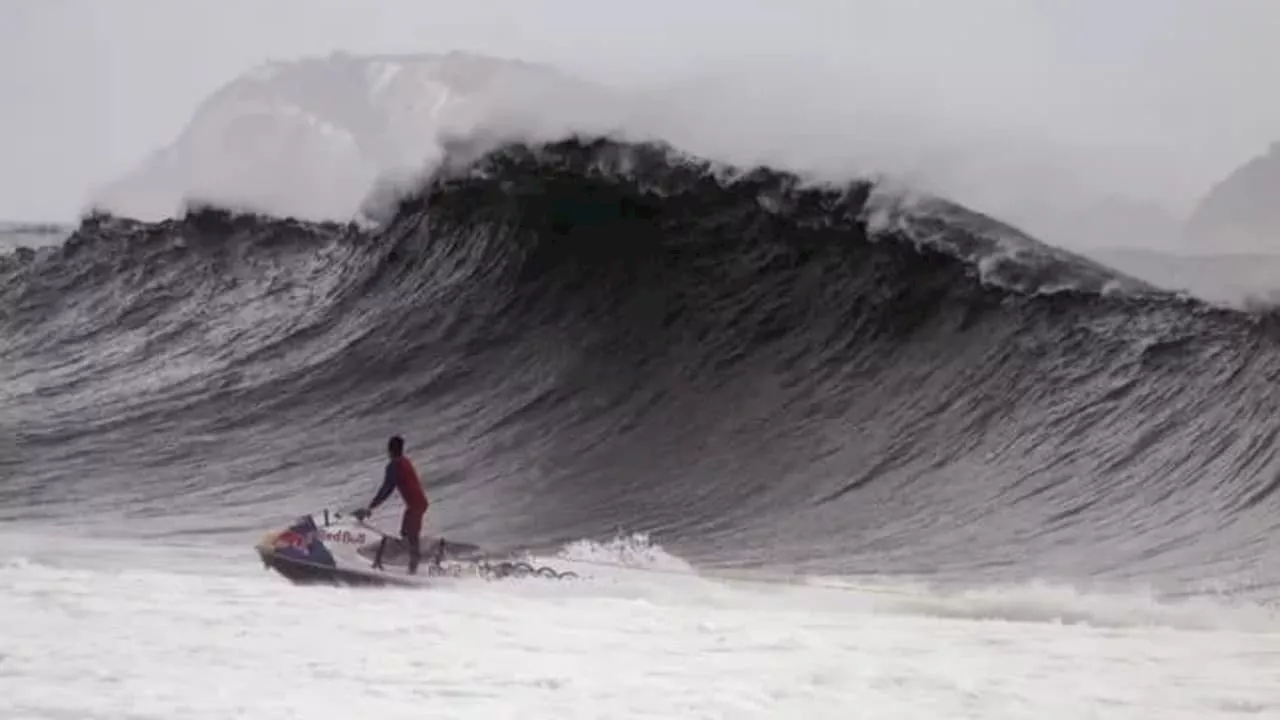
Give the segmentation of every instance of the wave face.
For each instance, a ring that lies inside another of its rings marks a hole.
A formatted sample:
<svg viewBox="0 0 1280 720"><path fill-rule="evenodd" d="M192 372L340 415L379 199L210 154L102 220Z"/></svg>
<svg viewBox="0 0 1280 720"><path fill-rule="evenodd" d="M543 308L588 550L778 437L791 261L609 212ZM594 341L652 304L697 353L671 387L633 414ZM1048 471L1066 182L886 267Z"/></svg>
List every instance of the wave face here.
<svg viewBox="0 0 1280 720"><path fill-rule="evenodd" d="M366 501L379 477L385 436L401 432L433 495L434 528L490 545L534 546L641 531L696 564L783 566L818 573L898 573L981 582L1057 577L1278 595L1278 569L1261 563L1280 532L1276 329L1269 317L1209 307L1153 289L941 200L906 201L869 180L839 188L808 186L785 172L728 168L684 157L663 146L578 138L547 145L509 145L481 154L454 149L451 162L377 229L235 215L208 208L156 225L92 216L61 246L0 258L2 422L0 517L57 524L111 523L144 535L244 533L325 503Z"/></svg>

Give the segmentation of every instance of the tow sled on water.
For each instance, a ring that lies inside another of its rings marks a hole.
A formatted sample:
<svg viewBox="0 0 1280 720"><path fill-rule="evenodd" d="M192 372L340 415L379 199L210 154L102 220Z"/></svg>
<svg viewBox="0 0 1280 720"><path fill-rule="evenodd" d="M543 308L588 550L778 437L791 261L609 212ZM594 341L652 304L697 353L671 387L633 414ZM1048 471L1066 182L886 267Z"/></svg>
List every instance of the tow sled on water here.
<svg viewBox="0 0 1280 720"><path fill-rule="evenodd" d="M319 513L301 516L285 529L267 534L255 547L264 565L298 585L323 584L335 585L423 587L436 577L476 576L488 579L534 576L562 579L577 577L573 572L560 573L549 567L541 567L510 557L502 558L490 556L475 545L425 535L420 540L421 556L416 574L408 574L408 549L402 539L344 512L325 510Z"/></svg>

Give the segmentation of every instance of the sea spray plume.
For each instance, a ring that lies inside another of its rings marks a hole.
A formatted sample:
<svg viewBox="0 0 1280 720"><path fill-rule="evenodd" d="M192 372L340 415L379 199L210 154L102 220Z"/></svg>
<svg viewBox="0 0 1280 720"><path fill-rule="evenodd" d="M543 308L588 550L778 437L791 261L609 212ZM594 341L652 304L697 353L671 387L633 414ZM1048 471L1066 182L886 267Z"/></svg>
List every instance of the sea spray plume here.
<svg viewBox="0 0 1280 720"><path fill-rule="evenodd" d="M635 100L610 89L543 69L527 75L499 74L490 79L483 95L469 99L465 112L441 115L429 130L433 138L430 152L416 162L381 172L360 206L358 221L384 222L392 218L401 198L413 195L436 175L447 175L469 167L486 154L504 145L537 146L577 134L608 136L623 143L630 137L623 129Z"/></svg>

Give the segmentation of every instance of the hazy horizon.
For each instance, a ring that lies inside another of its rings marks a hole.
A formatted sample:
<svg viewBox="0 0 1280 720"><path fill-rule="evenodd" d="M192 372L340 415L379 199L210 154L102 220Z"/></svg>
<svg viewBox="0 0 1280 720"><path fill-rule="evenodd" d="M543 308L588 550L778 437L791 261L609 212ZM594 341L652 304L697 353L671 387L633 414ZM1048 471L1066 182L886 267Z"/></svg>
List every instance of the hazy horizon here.
<svg viewBox="0 0 1280 720"><path fill-rule="evenodd" d="M198 105L219 87L262 62L331 54L472 52L545 63L606 85L645 87L677 117L717 124L699 131L745 154L766 146L774 156L804 164L880 153L885 168L850 167L848 171L887 170L924 178L947 176L934 159L958 153L968 165L964 189L998 207L1054 203L1045 188L1087 185L1089 192L1153 204L1181 219L1212 185L1280 137L1280 100L1268 88L1280 65L1269 43L1280 24L1280 6L1183 0L1136 0L1126 3L989 0L978 10L922 0L804 1L786 5L744 1L731 6L663 2L605 7L574 0L552 3L477 2L464 5L437 2L280 0L267 5L239 0L153 4L135 0L19 0L0 6L0 92L15 103L0 122L0 150L12 163L0 182L0 219L69 222L84 209L91 187L119 178L178 135ZM1046 179L1045 167L1062 177Z"/></svg>

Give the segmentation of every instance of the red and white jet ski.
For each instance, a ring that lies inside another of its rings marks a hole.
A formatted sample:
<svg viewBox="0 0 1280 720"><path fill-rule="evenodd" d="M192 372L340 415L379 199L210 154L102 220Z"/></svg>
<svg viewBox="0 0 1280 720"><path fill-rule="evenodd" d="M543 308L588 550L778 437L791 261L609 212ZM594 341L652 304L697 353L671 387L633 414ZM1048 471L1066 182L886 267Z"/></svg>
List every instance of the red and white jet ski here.
<svg viewBox="0 0 1280 720"><path fill-rule="evenodd" d="M420 539L421 557L417 573L408 573L408 551L401 538L371 525L348 512L325 510L298 518L284 530L268 533L255 547L264 565L296 584L423 587L434 577L474 575L490 579L527 576L539 576L557 579L576 577L572 572L560 573L549 567L539 567L514 558L494 558L473 544L448 541L443 538L424 536Z"/></svg>

